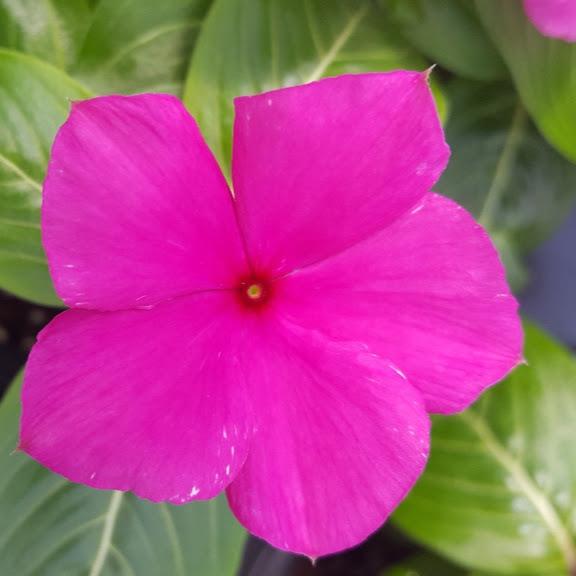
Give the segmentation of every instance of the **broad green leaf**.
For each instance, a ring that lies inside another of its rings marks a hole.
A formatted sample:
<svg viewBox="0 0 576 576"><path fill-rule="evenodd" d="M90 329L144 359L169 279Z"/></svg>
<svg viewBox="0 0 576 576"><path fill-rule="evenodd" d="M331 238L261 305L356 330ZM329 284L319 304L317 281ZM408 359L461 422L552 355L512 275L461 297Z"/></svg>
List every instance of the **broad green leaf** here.
<svg viewBox="0 0 576 576"><path fill-rule="evenodd" d="M312 81L323 77L353 72L382 71L398 68L425 69L427 64L416 54L390 25L385 13L369 0L344 0L337 2L326 0L215 0L204 24L193 56L184 94L185 103L198 121L205 137L224 168L229 165L233 119L233 98L239 95L256 93L275 88Z"/></svg>
<svg viewBox="0 0 576 576"><path fill-rule="evenodd" d="M90 6L86 0L0 0L0 46L19 50L33 54L62 68L67 67L74 59L80 43L83 39L89 23L90 13Z"/></svg>
<svg viewBox="0 0 576 576"><path fill-rule="evenodd" d="M476 0L476 5L485 25L499 48L511 72L523 102L544 135L556 148L570 159L576 162L576 67L576 44L547 38L539 34L524 14L521 1L483 0Z"/></svg>
<svg viewBox="0 0 576 576"><path fill-rule="evenodd" d="M244 532L229 512L224 498L181 506L148 503L129 494L92 490L69 482L43 468L22 453L11 454L17 442L20 384L17 378L0 407L0 574L7 576L114 576L120 574L130 576L233 576L238 566L245 538Z"/></svg>
<svg viewBox="0 0 576 576"><path fill-rule="evenodd" d="M57 69L30 56L0 49L0 287L24 298L48 305L59 305L60 301L54 294L41 243L40 230L40 208L42 183L52 141L57 129L67 116L70 99L84 98L88 96L87 91Z"/></svg>
<svg viewBox="0 0 576 576"><path fill-rule="evenodd" d="M492 80L504 78L507 74L506 68L498 52L484 30L469 0L381 0L382 5L390 10L405 36L430 59L447 69L463 77L479 80Z"/></svg>
<svg viewBox="0 0 576 576"><path fill-rule="evenodd" d="M447 139L452 149L452 156L448 167L437 186L440 192L453 198L472 212L488 230L502 250L509 272L513 273L515 286L521 284L522 269L517 253L529 251L545 238L567 214L576 197L576 166L565 159L546 142L535 128L511 87L506 84L493 85L457 80L448 87L451 112L446 128Z"/></svg>
<svg viewBox="0 0 576 576"><path fill-rule="evenodd" d="M78 60L73 71L89 86L99 92L134 92L157 91L180 93L193 45L210 0L101 0L96 8L92 22Z"/></svg>
<svg viewBox="0 0 576 576"><path fill-rule="evenodd" d="M427 469L414 489L395 515L395 522L416 540L461 564L484 571L523 576L569 575L576 571L576 421L576 360L564 349L536 328L527 325L525 354L528 364L517 368L510 377L487 393L469 411L450 417L436 417L433 428L431 457Z"/></svg>

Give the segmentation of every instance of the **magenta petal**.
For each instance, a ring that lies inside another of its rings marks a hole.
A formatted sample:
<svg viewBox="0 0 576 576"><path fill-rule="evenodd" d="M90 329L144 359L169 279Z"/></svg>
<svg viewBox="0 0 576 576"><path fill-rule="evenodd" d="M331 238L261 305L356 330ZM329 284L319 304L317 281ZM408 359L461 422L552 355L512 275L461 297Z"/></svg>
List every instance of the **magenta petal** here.
<svg viewBox="0 0 576 576"><path fill-rule="evenodd" d="M425 73L401 71L383 74L348 75L236 100L233 158L233 178L241 223L255 267L275 273L283 272L315 262L340 251L371 235L397 218L429 191L446 165L449 155Z"/></svg>
<svg viewBox="0 0 576 576"><path fill-rule="evenodd" d="M572 0L524 0L524 7L527 14L534 25L539 31L543 35L564 40L570 42L576 42L576 1Z"/></svg>
<svg viewBox="0 0 576 576"><path fill-rule="evenodd" d="M56 136L44 189L42 217L44 243L57 292L68 306L107 310L150 305L166 298L199 290L232 285L245 269L244 257L230 193L224 178L193 120L178 100L170 95L103 96L73 104L70 116Z"/></svg>
<svg viewBox="0 0 576 576"><path fill-rule="evenodd" d="M429 422L419 394L386 362L365 350L364 345L329 341L318 334L286 325L275 332L264 333L248 370L252 393L259 419L246 464L228 490L230 504L239 521L251 532L279 548L313 557L329 554L358 544L381 525L404 497L421 473L426 463L429 441Z"/></svg>
<svg viewBox="0 0 576 576"><path fill-rule="evenodd" d="M409 381L423 393L428 411L450 413L464 409L487 387L502 379L521 359L523 336L516 302L507 285L504 269L488 236L466 211L450 200L432 193L409 213L384 231L336 257L292 274L283 281L283 306L296 322L319 329L332 337L365 342L371 350L392 360L406 375Z"/></svg>
<svg viewBox="0 0 576 576"><path fill-rule="evenodd" d="M130 490L146 499L176 503L212 497L222 491L235 476L246 458L251 427L241 372L235 364L238 354L234 337L241 338L237 317L229 312L234 304L228 294L212 293L181 298L149 310L134 310L109 313L75 310L62 313L43 331L31 353L25 373L20 448L47 467L73 481L104 489Z"/></svg>

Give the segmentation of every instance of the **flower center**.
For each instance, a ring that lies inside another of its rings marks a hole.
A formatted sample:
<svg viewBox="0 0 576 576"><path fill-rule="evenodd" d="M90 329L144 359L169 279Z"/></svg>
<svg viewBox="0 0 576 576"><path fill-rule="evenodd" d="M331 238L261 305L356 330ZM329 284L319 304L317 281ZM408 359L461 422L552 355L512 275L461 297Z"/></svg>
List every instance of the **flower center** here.
<svg viewBox="0 0 576 576"><path fill-rule="evenodd" d="M249 285L246 289L246 294L249 299L255 301L259 300L263 295L263 286L259 283L254 283Z"/></svg>
<svg viewBox="0 0 576 576"><path fill-rule="evenodd" d="M245 306L252 308L261 306L269 300L271 289L269 283L259 278L252 277L240 282L238 293L240 299Z"/></svg>

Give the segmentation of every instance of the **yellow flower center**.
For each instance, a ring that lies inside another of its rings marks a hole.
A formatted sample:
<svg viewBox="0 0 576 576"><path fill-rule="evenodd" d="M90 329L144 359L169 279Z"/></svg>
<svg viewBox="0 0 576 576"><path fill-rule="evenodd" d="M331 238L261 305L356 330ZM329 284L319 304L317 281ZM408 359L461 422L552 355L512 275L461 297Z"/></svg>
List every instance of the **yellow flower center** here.
<svg viewBox="0 0 576 576"><path fill-rule="evenodd" d="M262 297L263 293L263 289L261 284L254 283L249 285L246 289L246 295L249 299L253 301L258 300Z"/></svg>

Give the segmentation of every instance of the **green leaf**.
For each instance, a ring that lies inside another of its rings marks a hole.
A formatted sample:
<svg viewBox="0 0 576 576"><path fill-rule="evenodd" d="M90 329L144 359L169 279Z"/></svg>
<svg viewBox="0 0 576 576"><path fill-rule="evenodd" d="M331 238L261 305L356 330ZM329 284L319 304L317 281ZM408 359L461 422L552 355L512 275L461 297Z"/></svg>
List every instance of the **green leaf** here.
<svg viewBox="0 0 576 576"><path fill-rule="evenodd" d="M62 68L67 67L74 59L80 43L83 39L89 23L90 13L90 8L87 0L16 0L0 0L0 46L20 50L42 58Z"/></svg>
<svg viewBox="0 0 576 576"><path fill-rule="evenodd" d="M85 84L99 92L133 92L160 91L180 94L193 45L210 0L101 0L96 8L91 26L77 62L73 70Z"/></svg>
<svg viewBox="0 0 576 576"><path fill-rule="evenodd" d="M382 5L388 8L401 28L403 34L430 59L458 75L477 80L493 80L507 77L507 70L498 52L484 30L469 0L381 0Z"/></svg>
<svg viewBox="0 0 576 576"><path fill-rule="evenodd" d="M30 56L0 49L0 167L0 287L28 299L47 305L62 305L53 290L41 244L40 227L40 216L41 188L50 148L57 129L66 118L70 100L88 97L87 91L57 69Z"/></svg>
<svg viewBox="0 0 576 576"><path fill-rule="evenodd" d="M511 265L508 270L514 274L514 284L520 286L524 274L517 252L525 253L532 249L548 235L569 212L570 206L576 197L576 167L561 156L541 136L531 122L513 91L508 85L494 85L458 80L447 86L452 109L446 128L446 136L452 150L452 156L448 167L437 186L437 190L454 199L471 211L488 230L496 241L503 249L502 254Z"/></svg>
<svg viewBox="0 0 576 576"><path fill-rule="evenodd" d="M427 65L406 43L393 28L383 12L369 0L346 0L335 2L328 0L256 0L248 2L244 0L216 0L204 24L193 56L184 94L185 103L198 121L208 143L224 167L229 167L233 119L233 98L239 95L256 93L275 88L317 80L322 77L354 72L383 71L398 68L424 69Z"/></svg>
<svg viewBox="0 0 576 576"><path fill-rule="evenodd" d="M470 409L460 415L435 418L432 437L432 452L428 467L413 491L396 513L395 522L413 538L459 563L481 570L523 576L568 575L576 571L576 443L573 439L576 435L576 362L571 354L533 326L526 325L526 353L528 365L517 368L511 376L486 394Z"/></svg>
<svg viewBox="0 0 576 576"><path fill-rule="evenodd" d="M539 34L524 14L521 1L477 0L476 5L484 23L500 50L511 72L524 104L545 136L556 148L570 159L576 162L576 73L576 45L544 37Z"/></svg>
<svg viewBox="0 0 576 576"><path fill-rule="evenodd" d="M490 236L498 252L506 273L506 277L509 284L513 291L517 294L528 285L530 278L530 274L524 262L521 251L510 236L505 232L493 231Z"/></svg>
<svg viewBox="0 0 576 576"><path fill-rule="evenodd" d="M231 516L224 498L181 506L148 503L129 494L93 490L71 483L43 468L24 454L11 453L16 445L19 409L20 381L18 377L0 407L0 558L0 574L19 576L111 576L119 574L143 576L233 576L238 566L245 538L244 532Z"/></svg>

